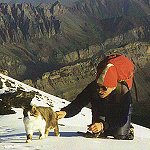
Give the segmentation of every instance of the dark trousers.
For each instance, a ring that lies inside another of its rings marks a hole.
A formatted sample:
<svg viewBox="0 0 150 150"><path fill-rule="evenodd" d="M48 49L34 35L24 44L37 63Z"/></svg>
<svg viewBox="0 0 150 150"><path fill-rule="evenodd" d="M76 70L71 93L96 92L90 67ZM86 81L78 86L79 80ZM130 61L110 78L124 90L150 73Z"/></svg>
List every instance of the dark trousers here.
<svg viewBox="0 0 150 150"><path fill-rule="evenodd" d="M124 140L128 139L130 133L131 119L131 113L132 107L130 106L128 117L126 124L121 127L119 127L115 129L113 129L109 128L104 131L103 136L106 136L104 137L108 136L112 136L116 139L119 139Z"/></svg>

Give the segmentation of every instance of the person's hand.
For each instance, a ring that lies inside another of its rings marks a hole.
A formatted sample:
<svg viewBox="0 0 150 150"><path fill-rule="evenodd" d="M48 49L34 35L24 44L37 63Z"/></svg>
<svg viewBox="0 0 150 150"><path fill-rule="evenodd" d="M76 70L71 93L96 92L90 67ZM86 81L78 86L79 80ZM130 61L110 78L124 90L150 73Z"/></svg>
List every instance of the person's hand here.
<svg viewBox="0 0 150 150"><path fill-rule="evenodd" d="M66 116L66 112L64 111L58 111L56 112L57 116L57 119L61 119L65 117Z"/></svg>
<svg viewBox="0 0 150 150"><path fill-rule="evenodd" d="M88 130L94 132L92 133L96 133L101 132L104 128L103 123L101 122L99 123L94 123L90 125L88 125Z"/></svg>

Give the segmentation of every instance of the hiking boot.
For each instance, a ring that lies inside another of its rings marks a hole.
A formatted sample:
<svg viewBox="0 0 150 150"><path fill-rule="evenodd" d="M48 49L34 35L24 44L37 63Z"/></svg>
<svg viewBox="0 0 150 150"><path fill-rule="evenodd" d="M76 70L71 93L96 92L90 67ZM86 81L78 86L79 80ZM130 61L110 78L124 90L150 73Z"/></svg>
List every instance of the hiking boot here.
<svg viewBox="0 0 150 150"><path fill-rule="evenodd" d="M134 128L131 124L130 127L128 137L129 140L133 140L134 138Z"/></svg>

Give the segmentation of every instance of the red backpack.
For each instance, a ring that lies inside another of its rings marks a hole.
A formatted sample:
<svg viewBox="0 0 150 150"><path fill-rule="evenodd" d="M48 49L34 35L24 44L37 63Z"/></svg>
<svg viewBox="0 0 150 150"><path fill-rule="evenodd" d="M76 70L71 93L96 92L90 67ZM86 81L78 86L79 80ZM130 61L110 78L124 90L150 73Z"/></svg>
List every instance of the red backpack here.
<svg viewBox="0 0 150 150"><path fill-rule="evenodd" d="M99 76L107 64L109 63L113 64L116 68L118 77L118 82L122 82L123 81L127 83L129 89L131 89L133 80L134 66L133 62L123 55L119 54L114 54L112 55L106 56L106 58L99 63L97 69L97 74L96 78L97 80Z"/></svg>

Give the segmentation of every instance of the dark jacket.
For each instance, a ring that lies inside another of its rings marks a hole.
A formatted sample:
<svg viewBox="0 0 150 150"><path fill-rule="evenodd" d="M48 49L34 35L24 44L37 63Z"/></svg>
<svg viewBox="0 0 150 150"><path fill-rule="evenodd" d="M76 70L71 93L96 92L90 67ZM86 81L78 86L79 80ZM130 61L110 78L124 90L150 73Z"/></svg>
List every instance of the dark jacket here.
<svg viewBox="0 0 150 150"><path fill-rule="evenodd" d="M131 95L129 90L126 94L122 95L121 92L118 94L117 90L114 90L109 96L107 100L105 100L99 97L98 90L99 87L98 86L96 82L97 81L93 81L78 95L74 101L73 101L67 106L61 109L62 111L66 111L67 115L65 116L66 118L71 117L72 117L80 112L82 108L90 103L91 104L92 114L92 121L93 123L98 122L103 122L104 124L104 129L108 129L106 128L112 129L116 129L125 125L127 121L131 111L130 112L130 108L132 100Z"/></svg>

